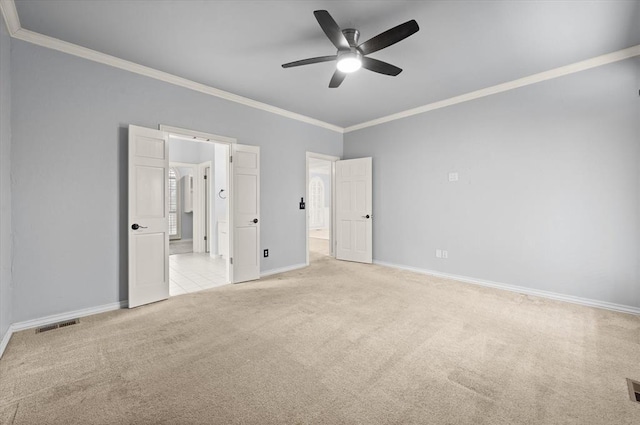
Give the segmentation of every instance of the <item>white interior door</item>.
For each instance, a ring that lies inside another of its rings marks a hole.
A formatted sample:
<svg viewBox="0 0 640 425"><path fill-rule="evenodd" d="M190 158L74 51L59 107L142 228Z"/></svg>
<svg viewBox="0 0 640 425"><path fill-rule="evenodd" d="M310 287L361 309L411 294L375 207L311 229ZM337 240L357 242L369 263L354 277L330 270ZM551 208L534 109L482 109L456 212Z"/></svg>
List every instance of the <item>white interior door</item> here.
<svg viewBox="0 0 640 425"><path fill-rule="evenodd" d="M336 259L345 260L366 263L372 263L372 158L360 158L358 159L336 161L336 225L337 229L336 240Z"/></svg>
<svg viewBox="0 0 640 425"><path fill-rule="evenodd" d="M260 166L260 152L259 147L234 144L232 157L233 193L233 241L231 262L233 281L235 283L258 279L260 275Z"/></svg>
<svg viewBox="0 0 640 425"><path fill-rule="evenodd" d="M129 220L128 255L128 304L130 308L168 298L169 292L169 193L168 185L169 153L168 136L166 132L129 125L128 190L128 216Z"/></svg>

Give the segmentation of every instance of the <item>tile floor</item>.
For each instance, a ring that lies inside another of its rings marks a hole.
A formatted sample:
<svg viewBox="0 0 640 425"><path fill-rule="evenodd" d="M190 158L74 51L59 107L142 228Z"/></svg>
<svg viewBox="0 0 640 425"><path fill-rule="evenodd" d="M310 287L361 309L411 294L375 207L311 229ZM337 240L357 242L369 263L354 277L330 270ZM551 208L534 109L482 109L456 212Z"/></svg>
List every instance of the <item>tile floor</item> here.
<svg viewBox="0 0 640 425"><path fill-rule="evenodd" d="M226 260L221 258L211 258L208 253L189 253L187 254L177 254L169 256L170 266L170 296L172 296L195 292L227 284L226 271Z"/></svg>
<svg viewBox="0 0 640 425"><path fill-rule="evenodd" d="M174 240L170 242L170 255L190 253L194 252L193 251L193 240Z"/></svg>

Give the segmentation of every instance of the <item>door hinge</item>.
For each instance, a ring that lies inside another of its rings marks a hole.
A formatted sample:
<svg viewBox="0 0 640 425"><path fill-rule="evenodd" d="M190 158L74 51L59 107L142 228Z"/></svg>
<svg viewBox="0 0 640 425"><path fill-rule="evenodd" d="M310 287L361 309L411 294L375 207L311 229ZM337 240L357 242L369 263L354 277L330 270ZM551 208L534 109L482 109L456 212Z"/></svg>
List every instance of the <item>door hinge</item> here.
<svg viewBox="0 0 640 425"><path fill-rule="evenodd" d="M207 240L207 236L204 236L204 240L206 241Z"/></svg>
<svg viewBox="0 0 640 425"><path fill-rule="evenodd" d="M234 162L233 161L233 157L231 154L230 159L230 163Z"/></svg>
<svg viewBox="0 0 640 425"><path fill-rule="evenodd" d="M230 264L233 264L233 259L234 258L230 257Z"/></svg>
<svg viewBox="0 0 640 425"><path fill-rule="evenodd" d="M206 180L207 179L207 175L204 175L204 179Z"/></svg>

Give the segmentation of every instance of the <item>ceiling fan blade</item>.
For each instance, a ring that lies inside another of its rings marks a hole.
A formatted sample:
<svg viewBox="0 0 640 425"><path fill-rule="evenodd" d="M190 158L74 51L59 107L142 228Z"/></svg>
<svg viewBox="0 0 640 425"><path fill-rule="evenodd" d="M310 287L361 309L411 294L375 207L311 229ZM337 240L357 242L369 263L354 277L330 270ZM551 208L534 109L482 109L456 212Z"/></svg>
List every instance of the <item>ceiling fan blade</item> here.
<svg viewBox="0 0 640 425"><path fill-rule="evenodd" d="M359 48L363 55L369 54L385 48L394 44L410 36L419 30L419 26L415 20L410 20L384 32L370 39L359 45Z"/></svg>
<svg viewBox="0 0 640 425"><path fill-rule="evenodd" d="M336 60L338 55L327 56L317 57L305 59L283 64L282 67L287 68L305 65L318 63Z"/></svg>
<svg viewBox="0 0 640 425"><path fill-rule="evenodd" d="M362 57L362 67L371 71L383 74L392 76L396 76L403 71L402 69L388 63L375 59L367 57Z"/></svg>
<svg viewBox="0 0 640 425"><path fill-rule="evenodd" d="M350 48L349 44L347 40L344 36L339 26L331 16L328 11L324 10L315 10L314 14L319 24L327 36L337 49L342 50L347 50Z"/></svg>
<svg viewBox="0 0 640 425"><path fill-rule="evenodd" d="M329 88L335 88L339 87L346 77L347 74L338 70L336 70L333 75L329 84Z"/></svg>

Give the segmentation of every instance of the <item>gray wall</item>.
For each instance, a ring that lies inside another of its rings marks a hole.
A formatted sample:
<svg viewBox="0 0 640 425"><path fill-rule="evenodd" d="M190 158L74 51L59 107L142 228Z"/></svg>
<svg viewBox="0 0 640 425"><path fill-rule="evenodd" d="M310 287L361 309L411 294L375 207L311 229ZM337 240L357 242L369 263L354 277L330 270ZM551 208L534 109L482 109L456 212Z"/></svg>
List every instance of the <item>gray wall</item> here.
<svg viewBox="0 0 640 425"><path fill-rule="evenodd" d="M4 337L12 321L12 274L11 270L12 256L11 219L11 183L10 179L11 157L11 95L10 72L10 60L11 40L4 21L0 16L0 341Z"/></svg>
<svg viewBox="0 0 640 425"><path fill-rule="evenodd" d="M305 151L311 151L340 156L343 152L341 134L106 66L19 41L14 39L11 62L13 99L12 108L14 271L14 322L111 303L127 298L127 125L132 124L153 128L162 123L237 138L240 143L261 146L261 245L270 249L270 257L261 261L262 271L305 263L305 212L298 209L298 202L305 192Z"/></svg>
<svg viewBox="0 0 640 425"><path fill-rule="evenodd" d="M205 161L214 161L215 155L215 144L212 143L198 142L186 140L179 140L175 138L170 138L170 142L169 146L170 150L170 161L175 162L182 162L196 165Z"/></svg>
<svg viewBox="0 0 640 425"><path fill-rule="evenodd" d="M639 94L640 59L635 58L485 98L345 134L344 158L373 157L374 260L628 305L640 307L639 257L640 253L640 100ZM448 250L449 260L436 259L434 253L437 248ZM458 172L460 181L448 183L448 172Z"/></svg>

